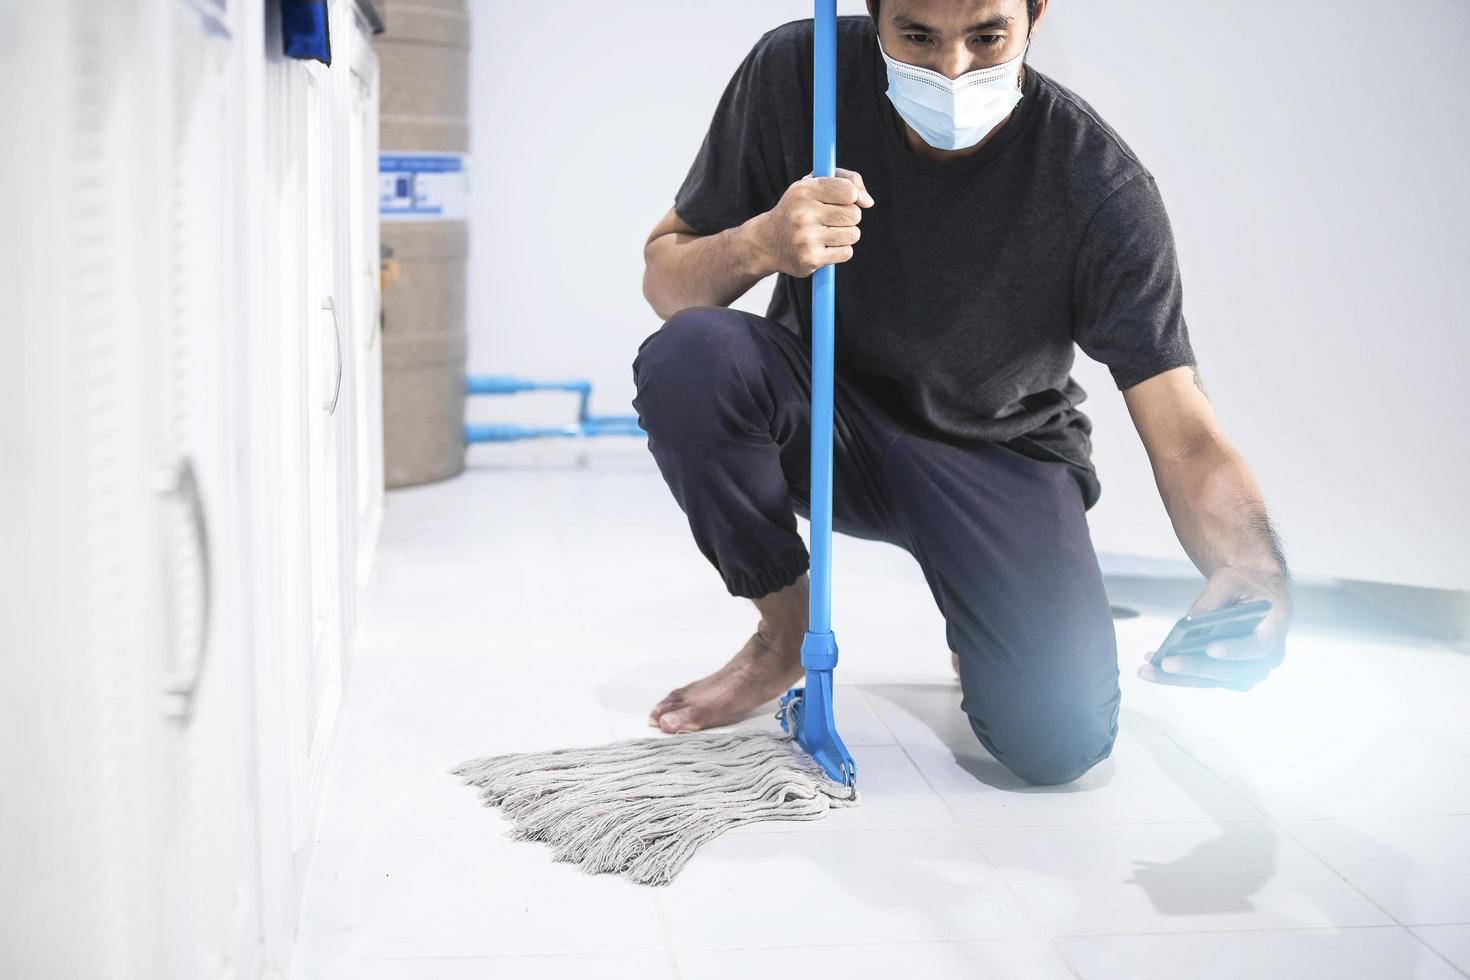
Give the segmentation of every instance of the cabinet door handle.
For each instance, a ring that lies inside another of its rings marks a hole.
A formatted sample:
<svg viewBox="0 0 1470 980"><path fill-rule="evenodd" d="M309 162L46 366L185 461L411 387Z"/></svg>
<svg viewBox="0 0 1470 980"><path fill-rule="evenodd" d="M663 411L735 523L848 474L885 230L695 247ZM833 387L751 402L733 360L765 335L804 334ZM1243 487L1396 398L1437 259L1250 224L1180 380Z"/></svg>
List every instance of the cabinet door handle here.
<svg viewBox="0 0 1470 980"><path fill-rule="evenodd" d="M175 466L160 471L155 486L161 495L180 497L188 508L192 533L196 546L201 591L198 635L192 657L182 665L168 664L163 673L162 692L168 700L167 713L183 721L189 719L208 653L213 601L212 590L210 541L207 518L192 461L189 456L183 456Z"/></svg>
<svg viewBox="0 0 1470 980"><path fill-rule="evenodd" d="M323 300L322 309L331 312L334 332L334 347L336 368L334 388L330 399L323 402L322 408L329 415L334 415L340 394L343 374L343 358L342 341L339 321L333 298L329 295Z"/></svg>

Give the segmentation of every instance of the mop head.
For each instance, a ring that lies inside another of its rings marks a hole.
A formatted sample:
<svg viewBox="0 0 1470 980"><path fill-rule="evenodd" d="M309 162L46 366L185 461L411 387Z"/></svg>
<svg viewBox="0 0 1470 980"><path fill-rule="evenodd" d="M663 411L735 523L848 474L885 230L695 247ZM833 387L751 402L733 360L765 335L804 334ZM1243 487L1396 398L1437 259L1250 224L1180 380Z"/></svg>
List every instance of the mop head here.
<svg viewBox="0 0 1470 980"><path fill-rule="evenodd" d="M512 823L512 838L552 844L555 861L574 863L589 874L616 873L642 884L667 885L699 846L731 828L760 820L818 820L832 808L856 805L857 789L833 782L789 734L745 730L684 733L628 740L603 746L490 756L467 761L449 772L480 788L486 806L500 806Z"/></svg>

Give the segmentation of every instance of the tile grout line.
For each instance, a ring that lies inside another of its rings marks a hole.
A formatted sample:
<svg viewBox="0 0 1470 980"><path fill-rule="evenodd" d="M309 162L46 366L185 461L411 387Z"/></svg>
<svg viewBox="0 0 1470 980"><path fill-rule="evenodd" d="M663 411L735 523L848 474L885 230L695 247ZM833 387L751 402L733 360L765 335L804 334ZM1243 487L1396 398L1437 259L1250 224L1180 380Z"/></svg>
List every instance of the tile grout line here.
<svg viewBox="0 0 1470 980"><path fill-rule="evenodd" d="M1031 907L1023 901L1001 869L997 867L978 845L967 829L954 808L938 790L910 753L908 747L898 740L897 735L867 699L866 692L859 688L858 692L878 720L891 735L907 760L932 794L939 799L940 803L950 814L965 841L969 844L971 850L997 877L1006 891L1032 924L1039 929L1047 945L1062 964L1078 980L1084 980L1081 974L1063 952L1043 922Z"/></svg>
<svg viewBox="0 0 1470 980"><path fill-rule="evenodd" d="M656 891L653 897L655 912L659 922L660 932L664 941L664 945L674 980L681 980L682 976L666 915L663 906L662 895Z"/></svg>
<svg viewBox="0 0 1470 980"><path fill-rule="evenodd" d="M1269 815L1264 806L1249 798L1230 781L1192 753L1157 724L1146 714L1135 710L1134 715L1151 731L1171 744L1187 758L1249 808L1260 814L1260 819L1267 819ZM1212 815L1211 820L1217 822L1224 822Z"/></svg>
<svg viewBox="0 0 1470 980"><path fill-rule="evenodd" d="M1368 930L1406 930L1412 928L1392 923L1357 926L1268 926L1234 929L1133 930L1118 932L1064 932L1054 934L1057 939L1104 939L1118 937L1164 936L1213 936L1248 935L1256 933L1337 933ZM1043 942L1047 937L1002 936L998 937L939 939L901 939L865 942L777 944L773 945L699 946L683 947L684 952L731 952L749 950L818 949L835 949L859 946L902 946L1025 943ZM1470 923L1437 923L1433 925L1470 925ZM565 955L561 954L524 954L529 955Z"/></svg>
<svg viewBox="0 0 1470 980"><path fill-rule="evenodd" d="M674 980L681 980L682 976L675 947L672 940L672 935L663 904L663 895L656 889L652 897L660 932L663 939L665 954ZM598 704L603 713L610 738L617 739L617 722L604 699L598 698ZM650 735L658 730L649 725Z"/></svg>
<svg viewBox="0 0 1470 980"><path fill-rule="evenodd" d="M1411 934L1418 943L1458 972L1463 976L1470 976L1438 950L1433 947L1408 924L1404 922L1351 881L1340 871L1329 863L1305 842L1294 835L1278 822L1277 824L1279 830L1354 891L1392 920L1395 925ZM1322 818L1335 822L1338 818Z"/></svg>
<svg viewBox="0 0 1470 980"><path fill-rule="evenodd" d="M1085 980L1079 969L1066 954L1058 940L1042 919L1020 896L1014 888L1003 870L992 861L971 832L971 828L965 827L956 812L950 807L951 811L961 826L961 832L975 854L996 873L1008 891L1041 931L1050 949L1067 970L1078 980ZM928 783L928 777L920 770L921 775ZM945 805L950 806L946 799Z"/></svg>
<svg viewBox="0 0 1470 980"><path fill-rule="evenodd" d="M872 704L863 688L859 686L855 689L869 709L894 740L904 757L926 786L950 815L974 854L995 873L1005 890L1023 911L1029 921L1040 930L1049 947L1073 975L1082 980L1081 976L1051 938L1044 924L1028 904L1023 901L1004 874L980 849L968 832L954 808L938 790L910 753L909 748L901 742L888 723Z"/></svg>
<svg viewBox="0 0 1470 980"><path fill-rule="evenodd" d="M1198 758L1168 732L1157 726L1153 726L1160 734L1178 747L1180 751L1208 771L1253 806L1262 811L1268 824L1292 842L1325 869L1385 916L1397 927L1411 934L1416 942L1463 976L1470 976L1453 963L1395 915L1351 881L1303 841L1283 826L1284 818L1278 818L1263 806L1259 806L1244 796L1242 792ZM1329 818L1321 818L1335 821L1339 818ZM1366 928L1361 926L1343 928Z"/></svg>
<svg viewBox="0 0 1470 980"><path fill-rule="evenodd" d="M1045 942L1046 936L997 936L981 938L899 939L866 942L808 942L766 945L717 945L681 947L674 951L695 953L823 949L840 949L869 947L947 945L995 945ZM1054 939L1085 940L1155 936L1245 936L1260 933L1332 934L1376 930L1412 931L1413 927L1387 923L1361 926L1271 926L1233 929L1134 930L1119 932L1078 932L1056 933ZM303 961L494 960L543 959L648 954L664 952L652 947L564 950L517 953L402 955L349 955L302 957ZM1467 926L1470 922L1435 923L1431 926Z"/></svg>
<svg viewBox="0 0 1470 980"><path fill-rule="evenodd" d="M1414 935L1415 939L1441 960L1446 963L1463 977L1470 977L1470 972L1449 959L1447 955L1438 950L1426 940L1424 936L1420 935L1415 926L1402 926L1409 932ZM1470 923L1438 923L1433 925L1470 925Z"/></svg>
<svg viewBox="0 0 1470 980"><path fill-rule="evenodd" d="M1190 823L1265 822L1298 845L1323 867L1392 921L1388 924L1373 926L1340 926L1334 928L1398 928L1413 935L1414 940L1464 976L1468 976L1395 916L1350 881L1281 825L1266 809L1247 797L1231 783L1198 758L1164 730L1145 719L1145 724L1155 732L1165 738L1187 757L1248 806L1261 814L1261 818L1241 819L1227 821L1212 817L1209 821L1133 821L1128 823L1135 825L1154 823ZM1052 949L1074 975L1081 979L1081 973L1056 940L1066 934L1054 935L1012 888L1003 871L993 864L971 832L974 828L965 825L959 814L933 785L926 774L909 752L909 746L898 742L905 755L927 785L949 811L977 855L998 874L1011 895L1041 929ZM897 736L869 701L869 707L897 741ZM941 742L939 747L952 751L950 744ZM1104 933L1103 935L1130 935L1133 933ZM860 690L866 703L866 693ZM1041 826L1067 826L1063 825L1036 825Z"/></svg>

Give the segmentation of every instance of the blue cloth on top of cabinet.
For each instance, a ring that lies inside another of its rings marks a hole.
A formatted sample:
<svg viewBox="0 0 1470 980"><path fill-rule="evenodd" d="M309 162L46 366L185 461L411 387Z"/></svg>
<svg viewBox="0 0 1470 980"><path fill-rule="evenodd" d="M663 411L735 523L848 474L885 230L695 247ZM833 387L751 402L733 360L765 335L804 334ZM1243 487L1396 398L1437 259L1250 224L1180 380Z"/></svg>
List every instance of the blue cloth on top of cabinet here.
<svg viewBox="0 0 1470 980"><path fill-rule="evenodd" d="M281 20L284 52L288 57L320 61L330 67L331 61L331 49L329 31L329 13L327 0L280 0Z"/></svg>

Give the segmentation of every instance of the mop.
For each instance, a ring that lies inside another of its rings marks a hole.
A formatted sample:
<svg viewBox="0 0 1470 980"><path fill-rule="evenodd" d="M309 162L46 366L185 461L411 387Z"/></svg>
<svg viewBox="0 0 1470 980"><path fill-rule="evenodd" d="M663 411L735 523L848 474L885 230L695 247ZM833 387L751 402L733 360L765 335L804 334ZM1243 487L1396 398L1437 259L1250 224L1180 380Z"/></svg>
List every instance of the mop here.
<svg viewBox="0 0 1470 980"><path fill-rule="evenodd" d="M832 699L838 648L830 626L830 564L832 501L832 441L835 269L830 263L812 273L813 377L811 414L810 589L809 627L800 649L806 682L782 695L776 715L782 732L744 730L695 732L633 739L602 746L488 756L468 761L449 771L478 788L486 806L499 806L511 822L513 839L545 842L553 847L553 860L573 863L589 874L614 873L644 884L668 884L701 845L734 827L763 820L813 820L858 801L855 763L836 731ZM836 86L836 0L815 0L813 176L835 175Z"/></svg>

